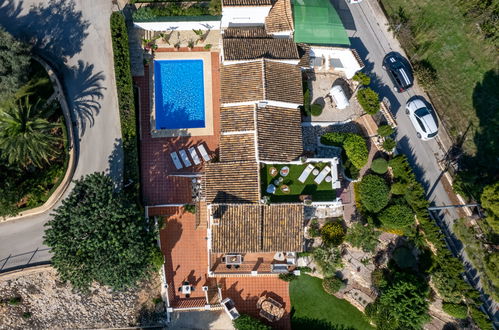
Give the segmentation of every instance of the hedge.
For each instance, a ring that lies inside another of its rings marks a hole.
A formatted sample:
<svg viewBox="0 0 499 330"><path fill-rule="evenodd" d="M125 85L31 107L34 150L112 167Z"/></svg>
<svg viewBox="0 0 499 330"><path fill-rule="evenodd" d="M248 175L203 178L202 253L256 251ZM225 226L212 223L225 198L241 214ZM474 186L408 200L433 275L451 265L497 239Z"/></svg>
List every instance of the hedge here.
<svg viewBox="0 0 499 330"><path fill-rule="evenodd" d="M319 104L315 104L315 103L310 106L311 115L314 116L319 116L321 115L323 110L323 106Z"/></svg>
<svg viewBox="0 0 499 330"><path fill-rule="evenodd" d="M233 321L234 328L238 330L269 330L272 328L264 324L259 320L255 318L245 314L244 314L240 316L240 317Z"/></svg>
<svg viewBox="0 0 499 330"><path fill-rule="evenodd" d="M125 184L131 181L133 184L128 186L128 191L138 194L139 190L139 172L138 149L135 100L134 99L129 50L128 37L124 16L118 12L113 12L110 19L113 48L116 83L118 98L122 138L122 143L124 154L124 173L123 178Z"/></svg>
<svg viewBox="0 0 499 330"><path fill-rule="evenodd" d="M394 133L394 128L388 125L380 125L377 130L377 134L383 137L385 137L389 136Z"/></svg>
<svg viewBox="0 0 499 330"><path fill-rule="evenodd" d="M414 214L412 210L408 206L402 205L392 205L387 208L380 213L379 219L385 228L392 229L398 229L402 230L408 227L414 223Z"/></svg>
<svg viewBox="0 0 499 330"><path fill-rule="evenodd" d="M358 91L357 96L358 101L361 106L365 112L372 115L377 113L380 109L380 105L379 96L375 91L368 87L362 89Z"/></svg>
<svg viewBox="0 0 499 330"><path fill-rule="evenodd" d="M358 169L360 169L367 163L368 159L369 153L365 139L361 136L357 134L351 133L346 133L330 132L322 135L320 140L322 144L334 146L339 147L343 147L345 151L346 155L353 165Z"/></svg>
<svg viewBox="0 0 499 330"><path fill-rule="evenodd" d="M221 8L220 1L216 0L211 0L209 7L202 4L194 4L187 7L183 6L177 2L172 2L165 4L153 4L139 8L133 14L133 19L138 21L151 20L159 17L182 16L205 16L212 15L216 16L221 14Z"/></svg>
<svg viewBox="0 0 499 330"><path fill-rule="evenodd" d="M369 211L376 213L380 211L388 204L390 191L384 179L380 177L375 175L370 174L365 176L364 176L358 186L360 201L363 207Z"/></svg>
<svg viewBox="0 0 499 330"><path fill-rule="evenodd" d="M442 307L443 311L455 318L462 319L466 319L468 315L468 309L466 305L449 303L443 302Z"/></svg>

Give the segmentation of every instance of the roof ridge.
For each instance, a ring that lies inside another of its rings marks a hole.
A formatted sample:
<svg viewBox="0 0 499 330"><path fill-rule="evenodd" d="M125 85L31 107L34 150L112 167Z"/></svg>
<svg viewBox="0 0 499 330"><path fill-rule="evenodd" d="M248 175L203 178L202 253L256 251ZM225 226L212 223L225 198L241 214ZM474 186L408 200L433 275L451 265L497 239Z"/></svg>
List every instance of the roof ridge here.
<svg viewBox="0 0 499 330"><path fill-rule="evenodd" d="M261 58L262 64L262 84L263 100L266 100L267 95L266 90L267 87L266 82L266 77L265 62L265 58Z"/></svg>

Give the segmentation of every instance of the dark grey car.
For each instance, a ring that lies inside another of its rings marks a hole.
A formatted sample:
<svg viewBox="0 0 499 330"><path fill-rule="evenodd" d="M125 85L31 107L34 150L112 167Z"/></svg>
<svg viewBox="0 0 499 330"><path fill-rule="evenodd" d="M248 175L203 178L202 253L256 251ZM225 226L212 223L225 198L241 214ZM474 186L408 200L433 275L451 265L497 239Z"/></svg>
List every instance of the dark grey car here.
<svg viewBox="0 0 499 330"><path fill-rule="evenodd" d="M383 67L387 72L395 86L394 85L394 90L398 92L403 92L407 90L413 86L413 82L414 80L411 69L406 60L398 54L393 52L386 55L383 61Z"/></svg>

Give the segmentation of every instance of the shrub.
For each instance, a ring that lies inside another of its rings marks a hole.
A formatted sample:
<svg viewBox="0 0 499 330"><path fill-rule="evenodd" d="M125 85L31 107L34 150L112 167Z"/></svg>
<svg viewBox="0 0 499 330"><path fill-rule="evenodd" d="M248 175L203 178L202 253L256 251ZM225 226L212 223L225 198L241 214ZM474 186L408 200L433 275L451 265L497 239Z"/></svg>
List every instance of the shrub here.
<svg viewBox="0 0 499 330"><path fill-rule="evenodd" d="M0 57L1 61L0 70L0 102L6 101L13 97L21 86L27 81L30 64L30 58L31 47L15 39L11 34L1 27L0 28Z"/></svg>
<svg viewBox="0 0 499 330"><path fill-rule="evenodd" d="M352 79L359 82L360 84L364 86L368 86L370 84L371 80L371 78L367 75L361 72L357 72L353 77Z"/></svg>
<svg viewBox="0 0 499 330"><path fill-rule="evenodd" d="M189 213L194 214L196 213L196 205L192 204L185 204L184 206L184 210Z"/></svg>
<svg viewBox="0 0 499 330"><path fill-rule="evenodd" d="M393 183L390 190L392 194L399 195L403 195L406 193L407 189L407 184L399 182L394 182L396 183Z"/></svg>
<svg viewBox="0 0 499 330"><path fill-rule="evenodd" d="M220 16L222 11L221 6L221 0L210 0L209 9L209 14L215 16Z"/></svg>
<svg viewBox="0 0 499 330"><path fill-rule="evenodd" d="M347 158L344 164L343 164L345 172L345 175L349 178L353 180L357 180L359 178L360 174L360 170L353 165L351 161Z"/></svg>
<svg viewBox="0 0 499 330"><path fill-rule="evenodd" d="M292 273L281 273L280 275L279 273L279 278L284 281L289 282L290 282L296 279L298 277Z"/></svg>
<svg viewBox="0 0 499 330"><path fill-rule="evenodd" d="M466 305L443 302L442 307L443 311L455 318L462 319L466 319L468 315L468 309Z"/></svg>
<svg viewBox="0 0 499 330"><path fill-rule="evenodd" d="M255 318L245 314L244 314L240 316L240 317L233 321L233 324L236 330L269 330L272 328L264 324L259 320Z"/></svg>
<svg viewBox="0 0 499 330"><path fill-rule="evenodd" d="M359 194L360 200L365 209L372 212L376 213L380 211L388 204L389 198L389 189L383 178L375 175L370 174L363 177L359 185Z"/></svg>
<svg viewBox="0 0 499 330"><path fill-rule="evenodd" d="M302 266L304 267L299 267L300 272L304 273L308 273L312 272L312 268L311 268L307 266Z"/></svg>
<svg viewBox="0 0 499 330"><path fill-rule="evenodd" d="M343 241L345 236L345 231L341 223L336 221L327 223L322 227L321 232L321 236L324 242L331 245L336 246L340 245Z"/></svg>
<svg viewBox="0 0 499 330"><path fill-rule="evenodd" d="M28 312L24 312L22 315L22 316L24 319L28 319L32 317L32 313Z"/></svg>
<svg viewBox="0 0 499 330"><path fill-rule="evenodd" d="M377 113L378 112L380 108L379 95L374 91L370 88L367 87L362 89L358 91L357 96L358 101L361 106L365 112L372 115Z"/></svg>
<svg viewBox="0 0 499 330"><path fill-rule="evenodd" d="M323 106L319 104L313 103L310 108L311 110L311 115L314 116L319 116L321 115L323 110Z"/></svg>
<svg viewBox="0 0 499 330"><path fill-rule="evenodd" d="M383 141L382 147L385 151L389 152L393 151L393 150L396 146L396 141L388 137Z"/></svg>
<svg viewBox="0 0 499 330"><path fill-rule="evenodd" d="M308 85L305 81L304 84L304 90L303 99L304 97L303 106L304 115L309 116L311 115L311 103L310 88L309 90Z"/></svg>
<svg viewBox="0 0 499 330"><path fill-rule="evenodd" d="M413 67L415 76L423 88L428 89L434 86L438 79L437 71L433 67L430 62L424 60L420 61L414 63Z"/></svg>
<svg viewBox="0 0 499 330"><path fill-rule="evenodd" d="M493 330L492 322L489 319L487 315L480 310L476 308L470 308L470 313L474 323L482 330Z"/></svg>
<svg viewBox="0 0 499 330"><path fill-rule="evenodd" d="M345 152L349 159L352 163L357 169L361 169L367 162L369 153L365 139L359 135L354 134L350 134L345 140L343 145L345 150Z"/></svg>
<svg viewBox="0 0 499 330"><path fill-rule="evenodd" d="M320 142L325 145L335 146L338 147L342 147L343 144L345 140L351 133L350 133L329 132L322 135L320 139Z"/></svg>
<svg viewBox="0 0 499 330"><path fill-rule="evenodd" d="M165 5L156 6L158 5L140 7L133 14L133 19L136 21L145 21L154 19L158 17L165 16L197 16L210 15L210 8L206 6L199 4L195 4L187 7L174 3Z"/></svg>
<svg viewBox="0 0 499 330"><path fill-rule="evenodd" d="M385 159L381 158L377 158L375 159L374 159L371 165L371 170L379 174L385 174L387 171L388 167L388 163Z"/></svg>
<svg viewBox="0 0 499 330"><path fill-rule="evenodd" d="M8 304L14 306L16 306L20 304L22 300L22 298L18 296L14 297L13 297L8 300Z"/></svg>
<svg viewBox="0 0 499 330"><path fill-rule="evenodd" d="M320 231L319 224L317 219L312 219L309 226L308 233L310 237L317 237L320 235Z"/></svg>
<svg viewBox="0 0 499 330"><path fill-rule="evenodd" d="M394 132L394 128L393 128L389 125L383 125L379 126L377 131L378 135L382 136L383 137L387 137L393 134Z"/></svg>
<svg viewBox="0 0 499 330"><path fill-rule="evenodd" d="M375 249L378 243L378 238L380 234L374 227L368 224L364 225L360 223L357 223L348 229L345 239L348 242L353 246L361 249L366 252L374 252Z"/></svg>
<svg viewBox="0 0 499 330"><path fill-rule="evenodd" d="M322 284L323 288L325 292L331 295L333 295L343 288L345 287L345 283L342 280L335 276L336 277L327 277L323 279Z"/></svg>
<svg viewBox="0 0 499 330"><path fill-rule="evenodd" d="M379 268L377 269L375 269L371 274L371 279L374 287L378 289L381 289L387 286L388 283L385 277L384 270L385 269Z"/></svg>
<svg viewBox="0 0 499 330"><path fill-rule="evenodd" d="M383 225L385 227L389 229L400 229L402 230L407 227L414 223L414 214L412 210L408 206L404 205L393 205L380 212L379 219Z"/></svg>
<svg viewBox="0 0 499 330"><path fill-rule="evenodd" d="M339 269L343 267L341 259L341 251L337 247L331 246L324 246L314 249L313 253L313 257L315 262L319 267L324 277L329 277L334 275L337 269Z"/></svg>

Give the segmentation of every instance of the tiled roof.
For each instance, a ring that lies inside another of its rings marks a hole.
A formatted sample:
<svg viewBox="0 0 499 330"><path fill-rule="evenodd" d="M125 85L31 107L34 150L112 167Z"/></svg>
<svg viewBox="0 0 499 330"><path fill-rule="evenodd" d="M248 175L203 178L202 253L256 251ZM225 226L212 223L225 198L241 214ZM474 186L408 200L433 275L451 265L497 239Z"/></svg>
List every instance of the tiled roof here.
<svg viewBox="0 0 499 330"><path fill-rule="evenodd" d="M264 99L291 103L302 104L303 102L302 75L299 66L279 62L269 61L265 61L265 86L266 98Z"/></svg>
<svg viewBox="0 0 499 330"><path fill-rule="evenodd" d="M267 34L266 29L262 26L250 26L248 27L229 27L223 30L223 38L271 38L271 36Z"/></svg>
<svg viewBox="0 0 499 330"><path fill-rule="evenodd" d="M250 133L246 134L240 134L222 135L220 139L220 162L243 161L255 161L255 137L254 133ZM232 184L229 181L227 184L228 185Z"/></svg>
<svg viewBox="0 0 499 330"><path fill-rule="evenodd" d="M256 252L260 251L260 241L262 232L261 219L261 210L259 205L212 205L212 214L214 219L219 219L219 225L212 225L212 252L233 252L237 253L252 252Z"/></svg>
<svg viewBox="0 0 499 330"><path fill-rule="evenodd" d="M274 33L293 30L293 17L290 0L277 0L271 9L266 19L265 24L266 29L268 33Z"/></svg>
<svg viewBox="0 0 499 330"><path fill-rule="evenodd" d="M262 233L263 237L262 242L262 251L266 252L289 251L302 251L303 247L303 235L304 213L304 207L300 204L275 204L268 206L263 206L263 228Z"/></svg>
<svg viewBox="0 0 499 330"><path fill-rule="evenodd" d="M305 68L311 67L310 66L310 46L306 44L301 43L297 45L300 58L300 63L299 61L298 66Z"/></svg>
<svg viewBox="0 0 499 330"><path fill-rule="evenodd" d="M227 253L231 252L240 253L261 252L302 251L303 245L303 232L304 212L303 205L299 204L248 205L234 204L226 204L222 205L212 205L212 213L213 219L217 219L218 224L211 225L212 235L212 252L217 253Z"/></svg>
<svg viewBox="0 0 499 330"><path fill-rule="evenodd" d="M205 178L204 183L205 195L207 203L255 203L259 201L259 168L257 163L253 161L240 161L238 162L214 162L206 163L205 168Z"/></svg>
<svg viewBox="0 0 499 330"><path fill-rule="evenodd" d="M224 37L223 42L224 60L249 60L262 58L275 59L300 59L297 47L293 40L289 39L261 38L248 38L244 39L240 38L233 38L225 39Z"/></svg>
<svg viewBox="0 0 499 330"><path fill-rule="evenodd" d="M222 2L224 6L268 6L272 5L272 0L223 0Z"/></svg>
<svg viewBox="0 0 499 330"><path fill-rule="evenodd" d="M268 100L299 104L303 104L302 78L301 71L299 67L295 65L267 60L228 65L221 66L221 95L222 103L232 103L264 100Z"/></svg>
<svg viewBox="0 0 499 330"><path fill-rule="evenodd" d="M261 61L255 61L255 62L227 65L221 66L221 95L222 103L230 103L250 101L261 100L264 94L263 90L262 75L262 65Z"/></svg>
<svg viewBox="0 0 499 330"><path fill-rule="evenodd" d="M221 107L220 111L221 123L221 132L247 131L255 129L254 121L254 117L255 105L248 105L246 106Z"/></svg>
<svg viewBox="0 0 499 330"><path fill-rule="evenodd" d="M258 141L259 159L263 160L288 162L297 159L303 152L302 144L301 115L299 109L283 108L268 106L257 110L257 125Z"/></svg>

